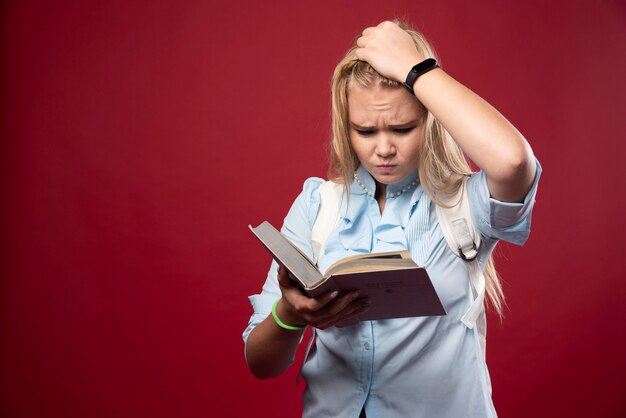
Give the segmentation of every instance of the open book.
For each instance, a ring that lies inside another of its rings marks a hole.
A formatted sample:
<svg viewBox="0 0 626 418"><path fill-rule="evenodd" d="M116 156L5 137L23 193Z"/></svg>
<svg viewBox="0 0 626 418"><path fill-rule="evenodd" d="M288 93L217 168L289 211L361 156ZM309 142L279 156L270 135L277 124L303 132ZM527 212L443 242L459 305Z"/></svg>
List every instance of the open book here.
<svg viewBox="0 0 626 418"><path fill-rule="evenodd" d="M309 296L314 297L333 290L344 292L359 289L359 297L367 297L370 301L370 308L361 316L361 320L372 320L421 316L446 315L445 311L425 269L414 263L407 251L355 255L340 260L332 265L322 274L310 259L269 223L266 221L254 228L249 226L251 230L271 254L276 261L290 272L290 276Z"/></svg>

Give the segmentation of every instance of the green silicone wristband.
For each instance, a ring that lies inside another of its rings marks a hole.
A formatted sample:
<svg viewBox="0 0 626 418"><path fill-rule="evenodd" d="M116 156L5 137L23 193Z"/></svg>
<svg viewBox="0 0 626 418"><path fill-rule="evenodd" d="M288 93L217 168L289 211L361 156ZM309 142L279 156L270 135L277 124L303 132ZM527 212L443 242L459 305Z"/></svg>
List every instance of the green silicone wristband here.
<svg viewBox="0 0 626 418"><path fill-rule="evenodd" d="M278 316L276 312L277 303L281 300L279 299L272 305L272 309L271 310L273 318L277 325L284 329L292 331L298 331L306 329L306 326L293 326L285 324Z"/></svg>

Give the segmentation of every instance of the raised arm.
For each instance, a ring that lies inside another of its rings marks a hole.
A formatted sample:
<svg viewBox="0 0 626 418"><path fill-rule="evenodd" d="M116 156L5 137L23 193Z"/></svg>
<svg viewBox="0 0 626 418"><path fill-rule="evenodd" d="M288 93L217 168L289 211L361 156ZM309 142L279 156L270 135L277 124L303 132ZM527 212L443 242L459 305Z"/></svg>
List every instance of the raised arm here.
<svg viewBox="0 0 626 418"><path fill-rule="evenodd" d="M493 107L480 97L447 74L442 69L437 68L417 78L413 86L416 97L443 125L466 155L485 172L491 196L498 200L509 202L521 202L529 190L535 177L536 163L530 146L520 132ZM416 48L410 35L393 22L384 22L375 27L367 28L358 40L356 53L358 58L367 62L383 76L404 83L407 75L413 66L427 58L421 55Z"/></svg>

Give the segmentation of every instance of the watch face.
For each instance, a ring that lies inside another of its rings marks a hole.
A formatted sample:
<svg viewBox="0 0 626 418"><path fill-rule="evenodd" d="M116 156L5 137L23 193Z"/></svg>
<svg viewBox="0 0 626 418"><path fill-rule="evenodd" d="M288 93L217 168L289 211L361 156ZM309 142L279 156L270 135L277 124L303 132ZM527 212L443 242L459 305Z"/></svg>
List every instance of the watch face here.
<svg viewBox="0 0 626 418"><path fill-rule="evenodd" d="M436 60L432 58L429 58L416 65L412 68L412 72L419 74L424 72L435 68L439 66Z"/></svg>
<svg viewBox="0 0 626 418"><path fill-rule="evenodd" d="M404 84L407 89L413 94L413 85L418 77L423 74L431 70L439 67L438 63L434 58L429 58L414 66L409 73L406 80Z"/></svg>

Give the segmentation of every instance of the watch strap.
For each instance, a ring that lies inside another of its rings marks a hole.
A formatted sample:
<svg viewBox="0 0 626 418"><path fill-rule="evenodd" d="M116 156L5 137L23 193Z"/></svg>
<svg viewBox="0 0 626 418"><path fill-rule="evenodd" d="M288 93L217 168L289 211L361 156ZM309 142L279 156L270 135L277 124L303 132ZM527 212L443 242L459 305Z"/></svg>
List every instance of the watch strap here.
<svg viewBox="0 0 626 418"><path fill-rule="evenodd" d="M422 75L436 68L440 67L437 61L433 58L428 58L412 67L407 76L404 85L411 94L414 94L413 86L417 78Z"/></svg>

